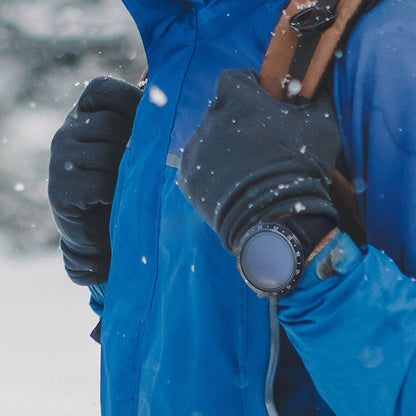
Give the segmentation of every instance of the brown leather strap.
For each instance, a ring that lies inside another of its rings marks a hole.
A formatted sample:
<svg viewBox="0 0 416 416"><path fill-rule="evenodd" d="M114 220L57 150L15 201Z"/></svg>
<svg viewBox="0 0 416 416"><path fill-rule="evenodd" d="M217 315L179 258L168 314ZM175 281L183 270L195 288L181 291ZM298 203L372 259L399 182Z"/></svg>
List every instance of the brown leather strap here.
<svg viewBox="0 0 416 416"><path fill-rule="evenodd" d="M301 31L295 29L291 23L296 15L307 12L311 5L311 0L292 0L284 11L273 33L260 73L260 83L262 87L277 99L286 101L291 98L287 90L288 83L292 82L293 78L290 72L293 68L293 63L295 55L300 48L300 54L304 53L303 48L314 47L314 51L307 50L303 57L309 61L301 64L306 66L297 72L302 79L297 79L300 88L295 95L299 98L312 99L320 84L330 64L341 41L351 29L356 18L370 5L374 5L374 0L342 0L335 2L336 10L332 26L312 35L320 37L315 40L310 37L311 33L306 34ZM347 219L343 218L341 222L354 223L354 228L364 231L358 205L357 196L353 186L339 171L335 171L332 178L333 183L332 191L338 204L342 205L339 210L340 215L347 215ZM309 36L306 42L302 42L302 36ZM318 7L319 0L313 2L313 7Z"/></svg>
<svg viewBox="0 0 416 416"><path fill-rule="evenodd" d="M264 89L281 101L285 83L289 74L289 69L301 34L292 28L290 24L290 19L301 10L307 9L311 4L310 0L292 0L288 6L283 12L281 17L275 29L272 33L272 37L263 62L260 72L260 83Z"/></svg>
<svg viewBox="0 0 416 416"><path fill-rule="evenodd" d="M346 178L339 170L335 169L331 177L332 182L331 187L331 197L337 209L340 216L344 215L350 218L341 218L342 224L340 228L346 227L343 231L347 231L356 242L359 241L360 245L364 244L366 239L364 235L365 231L360 212L356 193L353 184L349 181ZM340 204L342 204L342 209L340 209Z"/></svg>
<svg viewBox="0 0 416 416"><path fill-rule="evenodd" d="M297 47L302 47L301 42L302 37L319 36L319 41L305 72L304 78L299 80L301 88L297 94L308 99L312 98L333 58L340 41L345 35L355 18L371 0L340 0L336 8L333 24L326 30L315 33L311 30L307 33L303 32L301 27L296 30L290 22L294 16L311 8L311 2L314 8L320 1L312 2L308 0L292 0L284 11L273 33L260 73L260 82L264 89L270 93L276 98L281 100L285 98L285 88L292 79L290 69Z"/></svg>
<svg viewBox="0 0 416 416"><path fill-rule="evenodd" d="M316 49L309 66L302 84L302 88L301 95L309 99L312 98L319 85L324 74L335 54L338 45L344 34L348 24L352 19L365 1L366 0L341 0L336 10L336 19L333 25L323 33L320 41Z"/></svg>

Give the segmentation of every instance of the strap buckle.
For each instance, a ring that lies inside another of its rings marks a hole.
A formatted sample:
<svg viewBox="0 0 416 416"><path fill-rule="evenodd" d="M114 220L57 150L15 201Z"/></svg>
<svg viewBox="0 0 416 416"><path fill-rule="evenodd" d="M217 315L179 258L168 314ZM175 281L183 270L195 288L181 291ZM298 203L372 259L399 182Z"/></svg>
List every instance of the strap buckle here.
<svg viewBox="0 0 416 416"><path fill-rule="evenodd" d="M305 34L312 34L321 33L331 26L335 22L336 16L333 11L331 7L320 8L316 6L305 9L291 17L289 23L292 28L298 32Z"/></svg>

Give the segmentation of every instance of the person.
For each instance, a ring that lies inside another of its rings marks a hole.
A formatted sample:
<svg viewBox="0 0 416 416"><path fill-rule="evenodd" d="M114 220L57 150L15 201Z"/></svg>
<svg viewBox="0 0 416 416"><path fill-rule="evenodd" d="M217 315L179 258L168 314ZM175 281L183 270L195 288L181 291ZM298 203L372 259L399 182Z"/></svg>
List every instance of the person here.
<svg viewBox="0 0 416 416"><path fill-rule="evenodd" d="M259 299L243 282L235 266L235 259L222 243L231 250L248 224L250 203L236 212L224 205L229 184L224 162L229 160L236 176L243 173L235 154L258 170L253 155L280 180L282 161L266 149L255 154L246 132L253 128L264 141L295 156L290 161L315 186L316 204L302 191L292 200L294 209L282 208L281 195L271 196L256 207L261 220L264 207L273 207L273 217L320 215L322 206L324 217L336 221L325 183L337 150L334 116L325 97L301 110L303 123L310 116L329 120L333 141L324 142L308 132L306 149L296 153L287 137L279 137L277 126L287 126L276 114L290 110L263 92L256 78L273 30L286 2L257 0L125 2L141 31L149 66L148 82L141 98L129 104L132 109L138 104L130 139L119 168L110 221L111 261L107 284L96 278L98 270L107 270L97 255L80 262L64 242L85 238L88 248L105 238L101 233L108 225L85 215L110 204L100 196L87 204L83 201L106 183L93 175L89 183L90 168L71 180L64 155L79 156L74 145L71 152L52 152L49 189L52 209L60 227L66 264L74 271L94 276L81 282L90 286L94 307L102 316L102 415L335 415L411 415L414 409L416 312L415 259L415 136L416 114L411 102L416 92L415 55L411 53L416 37L412 19L416 6L410 1L383 0L359 21L334 67L331 88L347 162L355 183L368 244L360 249L345 232L329 232L326 242L304 270L296 289L280 297L269 318L267 299ZM52 149L76 142L70 128L55 137ZM275 377L267 377L270 353L280 357ZM281 327L280 341L269 336L276 315ZM277 410L263 399L271 384ZM81 200L70 193L81 183L87 184ZM296 143L310 130L293 126ZM219 225L238 218L237 231ZM241 111L234 120L231 110L236 104ZM216 203L224 221L216 221ZM199 177L205 187L191 187ZM255 190L265 191L261 180ZM87 222L93 231L83 233ZM217 169L198 163L199 158ZM71 233L74 222L80 228ZM164 98L156 101L155 93Z"/></svg>

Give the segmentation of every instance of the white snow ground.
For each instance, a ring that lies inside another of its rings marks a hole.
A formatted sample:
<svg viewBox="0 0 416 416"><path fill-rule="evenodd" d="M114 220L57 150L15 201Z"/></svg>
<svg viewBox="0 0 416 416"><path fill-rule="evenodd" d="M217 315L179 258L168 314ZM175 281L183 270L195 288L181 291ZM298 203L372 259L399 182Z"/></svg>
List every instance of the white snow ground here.
<svg viewBox="0 0 416 416"><path fill-rule="evenodd" d="M32 255L0 256L0 416L99 416L99 363L100 347L88 336L97 319L88 306L89 296L88 289L74 285L65 274L60 253L56 250Z"/></svg>

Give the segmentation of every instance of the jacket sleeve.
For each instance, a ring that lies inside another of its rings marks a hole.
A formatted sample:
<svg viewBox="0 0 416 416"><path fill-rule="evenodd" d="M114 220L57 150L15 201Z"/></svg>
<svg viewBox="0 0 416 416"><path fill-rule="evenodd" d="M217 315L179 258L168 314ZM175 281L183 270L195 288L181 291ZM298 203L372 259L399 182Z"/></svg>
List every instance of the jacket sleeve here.
<svg viewBox="0 0 416 416"><path fill-rule="evenodd" d="M416 2L398 2L387 0L379 3L369 14L363 17L351 36L342 58L336 62L334 74L334 98L339 116L346 154L357 191L362 215L370 245L359 249L347 235L339 233L307 268L296 291L280 299L278 316L323 397L338 416L350 415L407 416L413 414L416 404L416 284L411 276L416 276L416 108L414 104L416 93L416 55L412 51L416 42L416 27L412 23L416 9Z"/></svg>
<svg viewBox="0 0 416 416"><path fill-rule="evenodd" d="M338 233L309 265L296 289L288 295L281 298L278 303L278 317L292 343L298 351L318 390L337 416L364 415L406 416L413 413L416 402L416 366L415 362L416 342L416 283L401 272L390 257L371 246L359 249L346 234Z"/></svg>

